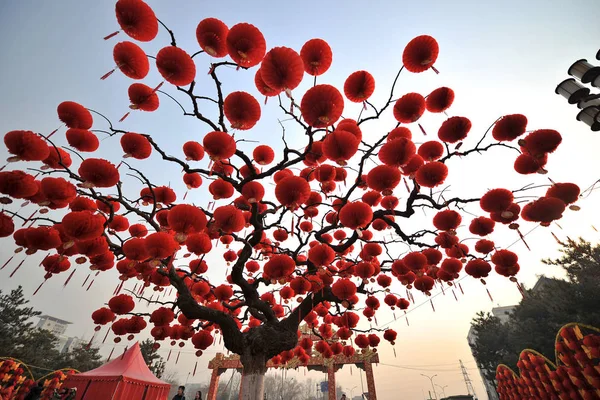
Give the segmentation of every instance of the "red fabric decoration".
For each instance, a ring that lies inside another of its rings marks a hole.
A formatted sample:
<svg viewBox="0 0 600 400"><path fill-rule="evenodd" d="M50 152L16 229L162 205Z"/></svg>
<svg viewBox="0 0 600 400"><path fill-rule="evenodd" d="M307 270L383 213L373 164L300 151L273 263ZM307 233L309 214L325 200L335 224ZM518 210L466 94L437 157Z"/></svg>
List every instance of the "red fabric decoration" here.
<svg viewBox="0 0 600 400"><path fill-rule="evenodd" d="M309 89L304 95L301 101L301 111L303 119L311 126L317 128L324 128L333 125L340 117L344 108L344 103L343 98L339 91L334 86L328 85L316 85Z"/></svg>
<svg viewBox="0 0 600 400"><path fill-rule="evenodd" d="M187 160L197 161L201 161L205 155L204 149L200 143L193 141L187 141L183 146L183 150Z"/></svg>
<svg viewBox="0 0 600 400"><path fill-rule="evenodd" d="M278 91L287 90L293 90L299 85L302 80L304 72L303 63L301 57L292 49L285 47L275 47L266 53L262 61L260 69L262 78L268 87Z"/></svg>
<svg viewBox="0 0 600 400"><path fill-rule="evenodd" d="M196 30L196 38L201 48L212 57L220 58L227 55L227 47L226 40L229 30L229 29L222 21L215 18L206 18L199 23Z"/></svg>
<svg viewBox="0 0 600 400"><path fill-rule="evenodd" d="M448 174L448 169L446 165L440 162L434 161L425 164L418 169L415 175L415 179L418 184L422 186L432 188L442 184L445 180ZM406 168L404 168L404 169L406 173Z"/></svg>
<svg viewBox="0 0 600 400"><path fill-rule="evenodd" d="M75 240L87 240L96 238L103 234L104 228L105 218L98 214L93 214L88 211L78 211L76 212L70 212L64 216L61 222L64 232L67 236Z"/></svg>
<svg viewBox="0 0 600 400"><path fill-rule="evenodd" d="M205 135L203 142L204 149L213 160L220 160L227 159L234 155L236 150L236 143L232 136L224 132L218 131L214 131Z"/></svg>
<svg viewBox="0 0 600 400"><path fill-rule="evenodd" d="M134 39L144 42L152 41L158 33L158 21L152 9L144 2L140 0L118 0L115 6L117 20L121 28L128 35Z"/></svg>
<svg viewBox="0 0 600 400"><path fill-rule="evenodd" d="M49 205L53 209L63 208L68 206L70 202L74 200L77 195L76 187L73 184L62 178L54 178L48 177L41 180L40 189Z"/></svg>
<svg viewBox="0 0 600 400"><path fill-rule="evenodd" d="M444 153L444 146L440 142L436 141L427 141L419 146L418 150L418 154L426 161L434 161L442 157Z"/></svg>
<svg viewBox="0 0 600 400"><path fill-rule="evenodd" d="M453 90L447 87L441 87L436 89L429 94L426 99L426 108L429 112L436 113L440 113L445 111L452 105L455 95Z"/></svg>
<svg viewBox="0 0 600 400"><path fill-rule="evenodd" d="M14 230L14 223L12 218L4 213L5 212L0 212L0 237L7 237L13 234Z"/></svg>
<svg viewBox="0 0 600 400"><path fill-rule="evenodd" d="M122 148L125 153L125 157L130 156L137 159L145 159L149 157L152 151L152 147L150 143L146 137L142 135L137 133L132 133L130 132L123 135L120 141Z"/></svg>
<svg viewBox="0 0 600 400"><path fill-rule="evenodd" d="M329 45L323 39L311 39L304 44L301 50L300 55L303 61L304 69L307 73L313 76L319 76L326 72L329 68L332 62L332 51Z"/></svg>
<svg viewBox="0 0 600 400"><path fill-rule="evenodd" d="M393 109L393 113L396 120L401 123L409 123L416 122L421 117L425 110L425 101L422 95L413 92L406 94L396 101Z"/></svg>
<svg viewBox="0 0 600 400"><path fill-rule="evenodd" d="M433 223L436 228L440 230L447 231L456 229L460 224L462 220L461 215L457 212L453 210L445 210L437 212L433 219Z"/></svg>
<svg viewBox="0 0 600 400"><path fill-rule="evenodd" d="M81 129L68 129L66 133L66 137L68 142L70 146L80 151L85 152L92 152L97 150L99 146L99 141L95 134L87 130Z"/></svg>
<svg viewBox="0 0 600 400"><path fill-rule="evenodd" d="M515 171L521 174L530 174L537 173L542 171L547 162L547 155L545 154L539 157L535 157L528 154L520 154L515 161L514 166Z"/></svg>
<svg viewBox="0 0 600 400"><path fill-rule="evenodd" d="M294 209L300 205L305 203L310 194L310 186L306 180L300 177L294 176L289 176L278 182L275 188L275 194L278 201L285 206Z"/></svg>
<svg viewBox="0 0 600 400"><path fill-rule="evenodd" d="M189 190L190 189L197 188L201 186L202 182L202 178L200 174L198 173L185 173L183 176L183 180Z"/></svg>
<svg viewBox="0 0 600 400"><path fill-rule="evenodd" d="M576 184L570 183L555 183L548 189L546 193L546 197L553 197L557 198L561 200L566 204L571 204L577 201L579 197L580 193L580 188Z"/></svg>
<svg viewBox="0 0 600 400"><path fill-rule="evenodd" d="M295 264L294 260L290 257L286 255L273 255L270 259L264 266L263 270L264 272L265 278L272 279L278 279L289 276L293 273L295 268Z"/></svg>
<svg viewBox="0 0 600 400"><path fill-rule="evenodd" d="M335 131L327 136L323 142L323 153L326 157L340 165L345 165L347 160L348 160L354 156L358 150L360 144L360 140L356 136L349 132L337 129Z"/></svg>
<svg viewBox="0 0 600 400"><path fill-rule="evenodd" d="M400 138L405 138L409 140L412 140L412 134L409 128L400 126L396 128L389 132L387 139L387 141L389 141Z"/></svg>
<svg viewBox="0 0 600 400"><path fill-rule="evenodd" d="M525 221L539 222L547 226L552 221L560 219L566 207L565 203L561 199L554 197L540 197L540 198L525 205L521 212L521 216Z"/></svg>
<svg viewBox="0 0 600 400"><path fill-rule="evenodd" d="M234 206L229 205L219 207L215 210L213 214L214 224L215 228L219 229L228 234L241 231L245 225L245 220L243 215L241 211Z"/></svg>
<svg viewBox="0 0 600 400"><path fill-rule="evenodd" d="M84 179L86 183L94 186L95 187L111 187L117 184L120 178L117 168L111 163L102 159L91 158L83 161L80 166L78 172L80 176Z"/></svg>
<svg viewBox="0 0 600 400"><path fill-rule="evenodd" d="M495 124L492 131L492 135L496 140L501 141L511 141L515 139L524 134L526 129L527 123L527 119L524 115L518 114L513 114L504 116L499 120Z"/></svg>
<svg viewBox="0 0 600 400"><path fill-rule="evenodd" d="M537 158L547 153L551 153L555 151L562 141L562 138L559 132L549 129L540 129L530 133L521 141L519 143L523 151Z"/></svg>
<svg viewBox="0 0 600 400"><path fill-rule="evenodd" d="M256 99L251 95L243 91L231 92L225 99L223 107L225 115L231 124L232 128L236 129L245 130L251 129L257 123L261 116L261 110L260 105Z"/></svg>
<svg viewBox="0 0 600 400"><path fill-rule="evenodd" d="M159 106L159 99L156 91L152 88L146 85L139 83L133 83L128 89L128 95L131 103L130 108L150 112L155 111Z"/></svg>
<svg viewBox="0 0 600 400"><path fill-rule="evenodd" d="M338 299L342 300L346 300L355 295L357 291L357 287L351 280L346 278L342 278L337 280L332 286L332 292Z"/></svg>
<svg viewBox="0 0 600 400"><path fill-rule="evenodd" d="M207 218L203 211L196 206L184 204L180 204L175 206L169 210L167 218L169 227L175 232L187 234L187 233L200 232L207 226Z"/></svg>
<svg viewBox="0 0 600 400"><path fill-rule="evenodd" d="M132 79L142 79L146 77L149 71L150 66L149 63L148 58L145 53L140 47L133 43L128 41L124 41L116 44L113 50L113 58L115 63L121 72L126 76Z"/></svg>
<svg viewBox="0 0 600 400"><path fill-rule="evenodd" d="M455 143L465 139L467 135L471 128L471 123L469 119L464 117L452 117L443 122L438 132L439 139L445 142L450 143Z"/></svg>
<svg viewBox="0 0 600 400"><path fill-rule="evenodd" d="M259 145L254 149L253 154L254 161L260 165L267 165L271 163L274 159L275 154L273 150L270 146L264 145Z"/></svg>
<svg viewBox="0 0 600 400"><path fill-rule="evenodd" d="M92 318L95 324L100 325L105 325L111 322L115 319L115 315L110 309L106 308L100 308L92 313Z"/></svg>
<svg viewBox="0 0 600 400"><path fill-rule="evenodd" d="M34 177L21 171L6 171L4 172L0 172L0 192L14 198L24 198L34 196L39 190Z"/></svg>
<svg viewBox="0 0 600 400"><path fill-rule="evenodd" d="M491 265L487 261L480 259L473 259L468 261L465 267L465 272L469 275L477 279L486 278L491 270Z"/></svg>
<svg viewBox="0 0 600 400"><path fill-rule="evenodd" d="M132 238L125 242L122 247L123 252L128 259L136 261L146 261L149 257L145 244L145 240L141 238Z"/></svg>
<svg viewBox="0 0 600 400"><path fill-rule="evenodd" d="M484 211L492 213L500 213L508 209L512 205L514 198L513 193L509 190L499 188L501 189L493 189L487 192L480 200L480 206Z"/></svg>
<svg viewBox="0 0 600 400"><path fill-rule="evenodd" d="M493 232L495 223L492 219L485 217L477 217L471 221L469 227L469 231L473 234L481 236L486 236Z"/></svg>
<svg viewBox="0 0 600 400"><path fill-rule="evenodd" d="M195 79L196 69L193 59L183 50L177 47L169 46L160 50L156 57L156 64L159 72L166 81L176 86L185 86L189 84Z"/></svg>
<svg viewBox="0 0 600 400"><path fill-rule="evenodd" d="M72 164L72 160L69 154L60 148L56 148L53 146L48 146L49 154L42 162L47 166L54 169L62 169L64 165L64 167L69 168Z"/></svg>
<svg viewBox="0 0 600 400"><path fill-rule="evenodd" d="M243 67L249 68L259 64L265 55L266 49L266 42L262 32L253 25L246 23L240 23L231 27L227 36L226 43L228 52L234 62Z"/></svg>
<svg viewBox="0 0 600 400"><path fill-rule="evenodd" d="M120 294L113 297L109 300L108 305L111 311L116 314L121 315L126 314L130 312L134 309L135 305L133 298L129 295L125 294Z"/></svg>
<svg viewBox="0 0 600 400"><path fill-rule="evenodd" d="M494 250L495 246L494 242L489 240L483 239L481 239L476 242L475 246L475 250L480 253L484 254L488 254Z"/></svg>
<svg viewBox="0 0 600 400"><path fill-rule="evenodd" d="M370 223L373 217L373 211L369 205L360 201L356 201L354 202L348 203L342 207L339 213L339 220L342 225L350 229L364 228Z"/></svg>
<svg viewBox="0 0 600 400"><path fill-rule="evenodd" d="M416 147L411 140L404 138L398 138L387 142L382 146L378 154L380 161L389 166L399 167L406 164L412 155L416 154Z"/></svg>
<svg viewBox="0 0 600 400"><path fill-rule="evenodd" d="M346 96L350 101L358 103L365 101L372 95L375 89L375 81L372 75L366 71L356 71L347 78L344 84L344 92Z"/></svg>
<svg viewBox="0 0 600 400"><path fill-rule="evenodd" d="M69 128L86 129L90 129L93 123L93 119L91 113L83 106L75 102L70 101L66 101L59 104L57 111L59 119Z"/></svg>
<svg viewBox="0 0 600 400"><path fill-rule="evenodd" d="M384 194L389 195L398 184L401 178L401 173L397 168L387 165L380 165L370 170L367 176L367 183L369 187L374 190L383 192Z"/></svg>
<svg viewBox="0 0 600 400"><path fill-rule="evenodd" d="M435 62L439 53L439 47L437 42L432 36L423 35L414 38L408 43L403 52L403 56L402 57L405 68L409 71L415 73L420 73L430 68Z"/></svg>
<svg viewBox="0 0 600 400"><path fill-rule="evenodd" d="M166 258L173 255L177 251L178 245L173 236L167 233L163 232L159 232L148 235L145 239L146 248L150 257L156 259L161 259Z"/></svg>
<svg viewBox="0 0 600 400"><path fill-rule="evenodd" d="M49 157L50 153L49 147L45 140L40 136L30 131L15 130L5 134L4 138L4 142L9 152L14 155L20 160L27 161L41 161Z"/></svg>

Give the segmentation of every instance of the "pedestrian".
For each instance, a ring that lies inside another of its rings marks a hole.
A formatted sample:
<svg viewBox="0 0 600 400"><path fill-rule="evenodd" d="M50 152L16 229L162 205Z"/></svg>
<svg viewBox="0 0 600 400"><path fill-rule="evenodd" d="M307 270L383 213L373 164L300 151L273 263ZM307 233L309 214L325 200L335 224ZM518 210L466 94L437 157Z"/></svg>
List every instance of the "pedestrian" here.
<svg viewBox="0 0 600 400"><path fill-rule="evenodd" d="M44 389L44 385L42 381L38 381L36 385L31 388L24 400L39 400Z"/></svg>
<svg viewBox="0 0 600 400"><path fill-rule="evenodd" d="M194 400L202 400L202 395L201 391L197 391L195 396Z"/></svg>
<svg viewBox="0 0 600 400"><path fill-rule="evenodd" d="M75 400L77 394L77 390L76 388L72 388L68 391L68 395L65 398L65 400Z"/></svg>
<svg viewBox="0 0 600 400"><path fill-rule="evenodd" d="M185 393L185 386L179 386L178 389L177 393L173 398L172 400L185 400L184 391Z"/></svg>
<svg viewBox="0 0 600 400"><path fill-rule="evenodd" d="M342 400L347 400L347 398L345 394L342 394L341 398L339 399Z"/></svg>

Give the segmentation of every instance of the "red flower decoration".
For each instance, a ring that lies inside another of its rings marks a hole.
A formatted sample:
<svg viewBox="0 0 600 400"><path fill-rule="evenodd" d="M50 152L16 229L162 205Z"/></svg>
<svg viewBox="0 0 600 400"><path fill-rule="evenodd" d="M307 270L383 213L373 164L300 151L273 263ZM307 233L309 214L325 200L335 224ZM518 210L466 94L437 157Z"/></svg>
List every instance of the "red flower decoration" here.
<svg viewBox="0 0 600 400"><path fill-rule="evenodd" d="M249 68L259 64L265 55L266 49L266 42L263 35L258 28L253 25L246 23L240 23L233 26L229 31L226 41L228 53L235 62L242 67Z"/></svg>
<svg viewBox="0 0 600 400"><path fill-rule="evenodd" d="M430 68L435 62L439 53L439 47L437 42L432 36L422 35L411 40L404 49L402 58L405 68L409 71L415 73L420 73Z"/></svg>
<svg viewBox="0 0 600 400"><path fill-rule="evenodd" d="M366 71L358 71L351 74L346 80L344 84L344 92L346 96L350 101L359 103L367 100L373 93L375 89L375 81L372 75Z"/></svg>
<svg viewBox="0 0 600 400"><path fill-rule="evenodd" d="M177 47L169 46L160 50L156 57L156 64L159 72L166 81L176 86L185 86L189 84L195 79L196 69L193 59L183 50Z"/></svg>
<svg viewBox="0 0 600 400"><path fill-rule="evenodd" d="M301 103L301 111L303 119L311 126L317 128L324 128L333 125L340 117L344 108L344 103L343 98L339 91L334 87L330 85L316 85L308 90L303 97Z"/></svg>
<svg viewBox="0 0 600 400"><path fill-rule="evenodd" d="M227 46L226 41L229 30L227 26L222 21L215 18L206 18L199 23L196 30L196 38L201 48L208 54L213 57L220 58L227 55Z"/></svg>
<svg viewBox="0 0 600 400"><path fill-rule="evenodd" d="M425 100L422 95L415 93L408 93L397 100L394 106L393 111L394 116L399 123L411 123L417 121L422 115L425 110Z"/></svg>
<svg viewBox="0 0 600 400"><path fill-rule="evenodd" d="M134 39L145 42L153 40L156 36L158 32L158 21L152 9L144 2L140 0L118 0L115 6L117 21L125 33Z"/></svg>
<svg viewBox="0 0 600 400"><path fill-rule="evenodd" d="M252 128L258 121L261 115L261 110L260 105L256 99L251 95L243 91L231 92L225 99L223 108L225 115L234 129L247 130Z"/></svg>

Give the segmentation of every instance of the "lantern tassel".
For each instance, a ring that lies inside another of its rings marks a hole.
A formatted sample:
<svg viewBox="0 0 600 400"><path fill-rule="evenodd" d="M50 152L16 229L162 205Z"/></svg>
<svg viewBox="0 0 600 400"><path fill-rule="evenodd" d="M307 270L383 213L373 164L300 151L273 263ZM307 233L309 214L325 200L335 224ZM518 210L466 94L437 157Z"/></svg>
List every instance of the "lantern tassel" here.
<svg viewBox="0 0 600 400"><path fill-rule="evenodd" d="M74 274L76 270L74 269L69 276L63 285L63 288L67 286L67 285L70 281Z"/></svg>
<svg viewBox="0 0 600 400"><path fill-rule="evenodd" d="M435 308L431 298L430 297L430 302L433 310L435 313Z"/></svg>
<svg viewBox="0 0 600 400"><path fill-rule="evenodd" d="M104 37L103 40L107 40L117 35L120 31L116 31Z"/></svg>
<svg viewBox="0 0 600 400"><path fill-rule="evenodd" d="M115 346L113 346L113 348L110 353L108 357L107 362L110 361L115 348Z"/></svg>
<svg viewBox="0 0 600 400"><path fill-rule="evenodd" d="M195 375L197 369L197 366L198 362L196 360L192 376L196 376Z"/></svg>
<svg viewBox="0 0 600 400"><path fill-rule="evenodd" d="M111 328L109 326L106 333L106 334L102 342L102 344L104 344L110 332Z"/></svg>
<svg viewBox="0 0 600 400"><path fill-rule="evenodd" d="M492 302L494 301L490 292L489 291L487 287L486 286L486 291L489 297Z"/></svg>
<svg viewBox="0 0 600 400"><path fill-rule="evenodd" d="M122 360L124 356L128 349L128 346L126 346L122 354L121 359Z"/></svg>
<svg viewBox="0 0 600 400"><path fill-rule="evenodd" d="M21 226L23 226L28 222L29 222L34 215L39 211L37 210L35 210L23 223Z"/></svg>
<svg viewBox="0 0 600 400"><path fill-rule="evenodd" d="M115 68L103 75L100 79L103 80L107 79L107 78L115 72L117 68L115 66Z"/></svg>
<svg viewBox="0 0 600 400"><path fill-rule="evenodd" d="M120 118L118 122L123 122L130 114L130 112L127 112L127 113L123 115L124 116Z"/></svg>
<svg viewBox="0 0 600 400"><path fill-rule="evenodd" d="M421 124L419 123L418 125L422 133L426 136L427 136L427 134L425 130Z"/></svg>
<svg viewBox="0 0 600 400"><path fill-rule="evenodd" d="M456 294L454 290L452 290L452 292L456 301L458 302L458 300Z"/></svg>
<svg viewBox="0 0 600 400"><path fill-rule="evenodd" d="M94 279L93 278L86 290L86 291L90 291L89 290L94 282L96 280Z"/></svg>
<svg viewBox="0 0 600 400"><path fill-rule="evenodd" d="M0 269L1 270L5 268L10 262L14 257L15 256L11 256L3 265Z"/></svg>
<svg viewBox="0 0 600 400"><path fill-rule="evenodd" d="M177 356L175 364L177 364L181 353L181 351L179 351Z"/></svg>
<svg viewBox="0 0 600 400"><path fill-rule="evenodd" d="M167 363L169 361L171 354L172 350L170 348L167 358Z"/></svg>
<svg viewBox="0 0 600 400"><path fill-rule="evenodd" d="M440 70L438 70L433 66L431 66L431 69L437 74L441 73L438 71Z"/></svg>
<svg viewBox="0 0 600 400"><path fill-rule="evenodd" d="M459 281L458 285L462 295L464 295L464 291L463 291L462 286Z"/></svg>
<svg viewBox="0 0 600 400"><path fill-rule="evenodd" d="M40 290L43 285L47 280L46 278L38 287L34 292L32 296L35 296L39 290Z"/></svg>
<svg viewBox="0 0 600 400"><path fill-rule="evenodd" d="M24 263L25 259L23 259L13 271L10 275L9 278L12 278L13 276L21 266Z"/></svg>
<svg viewBox="0 0 600 400"><path fill-rule="evenodd" d="M84 287L88 280L90 276L90 274L88 274L88 275L84 281L82 285L82 287Z"/></svg>
<svg viewBox="0 0 600 400"><path fill-rule="evenodd" d="M92 344L95 337L95 332L86 346L87 351L88 350L90 349Z"/></svg>
<svg viewBox="0 0 600 400"><path fill-rule="evenodd" d="M397 356L396 352L395 347L393 347L394 357L397 358Z"/></svg>

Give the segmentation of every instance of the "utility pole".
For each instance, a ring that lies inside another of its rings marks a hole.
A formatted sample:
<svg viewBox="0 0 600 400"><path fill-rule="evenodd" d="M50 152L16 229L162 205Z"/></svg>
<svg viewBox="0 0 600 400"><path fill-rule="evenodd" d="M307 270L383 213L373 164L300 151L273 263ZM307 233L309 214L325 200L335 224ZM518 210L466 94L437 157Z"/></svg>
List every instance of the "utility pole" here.
<svg viewBox="0 0 600 400"><path fill-rule="evenodd" d="M424 374L420 374L423 376L429 379L431 383L431 387L432 387L435 400L439 400L437 398L437 394L435 390L434 381L433 383L433 378L437 376L437 374L433 375L434 376L429 376ZM431 391L430 393L430 398L431 396Z"/></svg>
<svg viewBox="0 0 600 400"><path fill-rule="evenodd" d="M475 399L476 398L476 394L471 380L468 374L467 370L462 361L463 360L459 360L460 365L463 376L468 392L469 395L473 395Z"/></svg>

